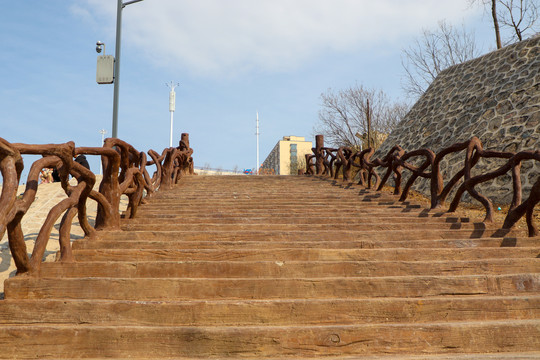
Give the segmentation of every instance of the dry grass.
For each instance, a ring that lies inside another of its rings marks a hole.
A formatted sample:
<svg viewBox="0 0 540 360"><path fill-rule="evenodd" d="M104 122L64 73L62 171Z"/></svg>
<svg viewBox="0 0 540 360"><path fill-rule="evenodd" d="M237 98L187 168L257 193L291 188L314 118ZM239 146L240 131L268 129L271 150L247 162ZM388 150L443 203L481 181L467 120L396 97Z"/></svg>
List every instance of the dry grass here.
<svg viewBox="0 0 540 360"><path fill-rule="evenodd" d="M483 222L486 213L484 207L478 203L469 203L461 202L458 207L458 208L454 214L458 217L464 217L470 219L471 222ZM494 220L494 224L501 226L504 222L506 216L509 210L509 205L493 204L494 212L493 216ZM420 193L410 189L407 200L417 203L427 208L430 208L430 198ZM540 206L537 206L533 215L533 220L537 228L540 224ZM527 228L525 217L522 217L515 226L515 229L526 230ZM394 188L390 186L384 186L382 191L389 194L393 194ZM441 210L441 212L448 211L449 203L446 203Z"/></svg>
<svg viewBox="0 0 540 360"><path fill-rule="evenodd" d="M458 217L463 217L467 218L472 222L483 222L486 212L483 206L479 203L475 201L475 203L466 203L462 201L459 205L457 210L452 214ZM509 210L509 205L499 204L493 203L493 214L494 224L500 226L504 223L505 218ZM431 204L430 198L421 193L410 189L407 200L417 203L429 209ZM533 222L538 228L540 225L540 203L535 208L533 215ZM527 227L525 217L522 217L513 228L526 231ZM394 187L385 185L382 190L384 192L392 195L394 191ZM447 202L440 211L443 212L447 211L449 206L449 202ZM357 178L357 173L353 172L353 179ZM339 179L343 178L340 174ZM525 193L523 198L526 199Z"/></svg>

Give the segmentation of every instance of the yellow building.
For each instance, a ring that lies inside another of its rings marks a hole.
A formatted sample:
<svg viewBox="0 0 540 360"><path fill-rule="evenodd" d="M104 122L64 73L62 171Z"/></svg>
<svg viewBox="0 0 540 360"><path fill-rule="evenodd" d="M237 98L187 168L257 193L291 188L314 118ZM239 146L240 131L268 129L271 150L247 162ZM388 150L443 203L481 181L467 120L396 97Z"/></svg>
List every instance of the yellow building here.
<svg viewBox="0 0 540 360"><path fill-rule="evenodd" d="M298 170L298 169L305 168L305 154L311 154L313 145L311 141L305 141L305 137L291 136L286 136L281 140L279 141L264 161L261 167L261 173L270 173L282 175L296 175Z"/></svg>

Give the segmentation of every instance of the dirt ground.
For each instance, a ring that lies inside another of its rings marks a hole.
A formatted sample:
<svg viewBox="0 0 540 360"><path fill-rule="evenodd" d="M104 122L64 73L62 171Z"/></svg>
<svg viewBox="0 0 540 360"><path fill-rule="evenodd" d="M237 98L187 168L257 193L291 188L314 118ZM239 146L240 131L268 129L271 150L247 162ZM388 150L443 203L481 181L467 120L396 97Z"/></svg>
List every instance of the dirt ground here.
<svg viewBox="0 0 540 360"><path fill-rule="evenodd" d="M469 218L471 222L483 222L486 214L485 208L479 203L469 203L461 202L458 207L455 213L454 211L455 216ZM493 224L500 226L504 223L505 218L509 210L509 205L494 204L493 205ZM413 201L427 208L430 208L430 199L426 196L415 191L411 190L407 199L409 201ZM534 223L537 227L540 226L540 204L536 206L533 216ZM525 217L522 217L515 226L515 229L526 231L527 227ZM385 186L382 191L391 194L393 193L394 189L393 187ZM440 211L443 212L447 211L449 206L449 202L447 202Z"/></svg>

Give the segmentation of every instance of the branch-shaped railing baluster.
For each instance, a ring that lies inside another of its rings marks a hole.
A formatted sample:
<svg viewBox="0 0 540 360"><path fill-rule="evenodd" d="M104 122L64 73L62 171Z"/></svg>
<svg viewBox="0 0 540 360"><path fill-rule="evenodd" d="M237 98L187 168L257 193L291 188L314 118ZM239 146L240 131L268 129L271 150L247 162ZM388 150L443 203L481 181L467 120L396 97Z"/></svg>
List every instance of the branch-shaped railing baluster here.
<svg viewBox="0 0 540 360"><path fill-rule="evenodd" d="M337 156L338 160L336 163L336 169L334 174L334 178L337 179L338 172L341 167L342 169L343 181L350 181L351 177L352 165L351 157L352 158L354 154L353 150L347 147L340 147L337 151Z"/></svg>
<svg viewBox="0 0 540 360"><path fill-rule="evenodd" d="M119 229L120 223L120 216L118 212L120 204L120 199L118 179L119 175L121 156L118 150L111 147L110 143L106 146L107 138L103 148L82 148L80 153L86 154L99 155L101 156L103 174L99 189L99 192L92 191L90 197L98 203L95 225L96 230L111 229Z"/></svg>
<svg viewBox="0 0 540 360"><path fill-rule="evenodd" d="M485 174L471 178L471 170L476 162L472 160L474 156L489 158L504 158L509 159L515 154L511 153L507 153L483 150L482 144L478 138L474 137L470 140L467 148L464 167L464 181L457 190L448 212L455 212L464 192L466 191L486 208L486 214L484 222L493 222L493 206L491 201L485 196L476 191L475 186L478 184L505 174L512 167L508 164L494 172L489 174Z"/></svg>
<svg viewBox="0 0 540 360"><path fill-rule="evenodd" d="M43 158L35 162L32 166L29 173L27 185L22 199L16 201L14 208L12 210L14 214L11 221L7 225L10 248L16 248L18 251L12 254L18 270L21 273L38 270L47 246L53 226L62 213L77 203L82 192L82 188L76 189L79 191L72 191L68 194L68 198L63 200L52 208L47 216L45 221L39 231L30 260L28 260L26 252L26 246L21 225L21 220L28 210L31 204L34 200L37 189L37 183L39 174L42 168L51 167L56 167L61 169L60 176L65 183L67 175L73 165L74 147L73 141L63 144L34 145L22 144L12 144L13 147L17 149L20 154L35 154L44 156Z"/></svg>
<svg viewBox="0 0 540 360"><path fill-rule="evenodd" d="M157 161L157 157L154 155L158 155L153 150L149 150L149 154L152 158L152 161L147 161L147 155L143 152L141 155L141 163L140 167L144 180L144 187L147 193L145 197L151 197L158 188L159 184L159 180L161 177L161 164ZM152 165L156 165L157 170L152 178L148 172L147 167Z"/></svg>
<svg viewBox="0 0 540 360"><path fill-rule="evenodd" d="M17 193L19 180L23 169L23 161L19 151L6 141L0 137L0 171L2 175L3 181L2 191L0 195L0 237L3 237L7 228L7 224L11 222L15 214L13 212L17 199Z"/></svg>
<svg viewBox="0 0 540 360"><path fill-rule="evenodd" d="M538 230L533 223L534 208L540 201L540 178L536 180L526 201L521 204L522 196L520 170L522 162L527 160L540 161L540 150L524 151L516 153L484 150L481 141L475 136L468 141L451 145L436 154L431 149L420 149L408 152L396 145L381 159L370 159L375 151L370 148L355 152L352 148L342 147L338 149L324 148L322 135L316 135L317 146L312 148L313 154L306 154L306 175L326 175L338 180L340 169L343 181L351 181L351 167L358 167L359 185L371 188L372 177L376 178L375 189L381 191L392 174L394 179L394 195L400 195L399 201L405 201L409 194L410 190L419 177L430 181L431 209L441 208L449 195L461 180L464 180L456 190L447 212L454 212L462 200L462 196L466 192L483 205L486 213L484 222L493 222L493 205L490 199L477 191L475 187L480 184L511 172L513 188L512 202L502 228L506 230L511 229L519 219L525 216L527 224L529 236L538 236ZM440 164L447 155L453 154L465 151L464 166L445 183L440 168ZM503 159L507 161L504 165L493 171L475 176L471 176L471 171L481 158L492 159ZM402 170L411 172L405 187L401 189ZM313 163L313 158L317 161L321 160L325 167L325 172L319 172L317 162ZM380 178L375 168L386 169L384 176ZM415 158L424 158L423 162ZM333 157L331 161L327 161L329 157ZM415 162L411 163L414 158Z"/></svg>
<svg viewBox="0 0 540 360"><path fill-rule="evenodd" d="M352 162L353 166L359 168L358 174L359 178L358 184L363 186L369 189L371 188L371 181L372 177L375 177L375 188L378 188L380 181L380 177L376 171L373 170L376 165L370 162L370 158L374 153L374 148L369 148L356 153L352 156ZM360 164L355 163L356 159L359 159Z"/></svg>
<svg viewBox="0 0 540 360"><path fill-rule="evenodd" d="M330 177L334 178L335 174L334 169L334 163L335 163L337 159L337 155L333 153L338 151L336 149L324 147L323 150L325 155L323 156L323 160L324 170L323 175L328 174L329 174Z"/></svg>
<svg viewBox="0 0 540 360"><path fill-rule="evenodd" d="M311 160L315 159L315 155L311 154L305 154L306 164L306 169L305 174L308 175L315 175L315 165L313 161ZM314 148L312 148L312 151L314 151Z"/></svg>
<svg viewBox="0 0 540 360"><path fill-rule="evenodd" d="M395 160L399 165L408 170L412 172L402 192L399 200L404 201L407 199L410 189L418 177L426 178L427 179L431 179L433 173L429 172L425 172L426 169L433 166L433 163L435 159L435 155L432 150L426 149L420 149L414 151L405 153L401 156L397 156ZM406 161L410 159L415 157L424 157L425 159L423 163L418 167L411 164Z"/></svg>
<svg viewBox="0 0 540 360"><path fill-rule="evenodd" d="M383 159L376 159L372 161L365 161L372 170L376 167L381 167L387 169L385 174L381 180L377 177L378 186L376 183L375 187L378 191L382 190L394 170L396 171L396 175L395 182L396 184L394 193L395 195L399 194L401 175L401 167L394 166L394 160L396 157L400 157L404 154L404 150L400 146L396 145L391 149Z"/></svg>
<svg viewBox="0 0 540 360"><path fill-rule="evenodd" d="M524 202L515 208L510 210L507 215L504 221L502 228L505 229L510 229L525 215L528 228L528 233L530 237L532 237L540 235L538 228L534 225L533 220L533 214L535 206L540 202L540 177L535 183L532 188L528 199Z"/></svg>

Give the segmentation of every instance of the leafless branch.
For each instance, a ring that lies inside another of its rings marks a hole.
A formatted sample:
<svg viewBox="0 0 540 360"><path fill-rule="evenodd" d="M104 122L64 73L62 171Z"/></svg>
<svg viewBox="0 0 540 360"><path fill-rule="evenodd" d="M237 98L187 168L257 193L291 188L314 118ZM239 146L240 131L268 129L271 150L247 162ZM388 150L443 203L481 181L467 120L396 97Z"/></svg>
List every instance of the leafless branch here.
<svg viewBox="0 0 540 360"><path fill-rule="evenodd" d="M470 4L480 3L487 9L489 6L493 21L497 44L497 48L501 48L502 44L500 30L508 30L510 33L504 42L507 45L514 42L519 41L540 31L539 17L540 7L538 0L470 0Z"/></svg>
<svg viewBox="0 0 540 360"><path fill-rule="evenodd" d="M325 135L325 142L333 146L345 146L360 149L363 140L356 135L363 135L368 132L367 117L367 100L369 100L371 119L371 130L383 134L388 134L406 114L409 108L405 103L392 101L383 91L366 89L358 85L335 92L331 89L321 95L321 108L319 112L319 120L314 132Z"/></svg>
<svg viewBox="0 0 540 360"><path fill-rule="evenodd" d="M415 98L423 94L427 88L440 72L449 67L477 57L480 52L476 45L474 34L466 31L464 27L460 29L454 27L442 20L435 31L424 30L421 36L417 38L413 45L402 51L402 63L405 73L404 80L402 86L405 91L411 98Z"/></svg>

